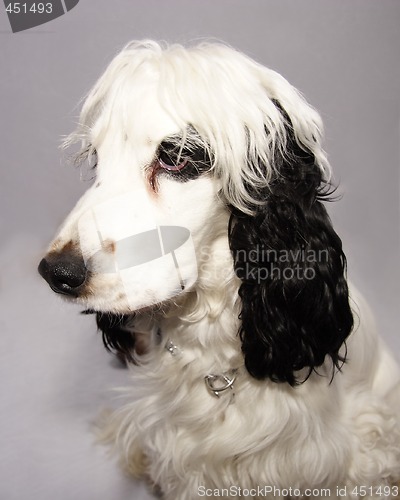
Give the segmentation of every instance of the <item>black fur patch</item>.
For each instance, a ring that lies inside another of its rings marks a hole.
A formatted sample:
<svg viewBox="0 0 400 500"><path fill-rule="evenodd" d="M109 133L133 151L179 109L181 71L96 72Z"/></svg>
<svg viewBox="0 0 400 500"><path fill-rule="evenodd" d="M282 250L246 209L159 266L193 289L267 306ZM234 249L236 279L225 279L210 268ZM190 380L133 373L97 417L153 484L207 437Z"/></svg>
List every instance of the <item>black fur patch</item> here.
<svg viewBox="0 0 400 500"><path fill-rule="evenodd" d="M252 376L259 379L268 378L277 382L286 382L293 386L303 381L296 378L296 371L308 368L308 377L315 368L323 364L326 356L330 356L335 366L339 369L344 361L338 352L353 328L353 318L349 304L346 277L346 258L343 252L341 240L334 230L322 201L326 200L330 194L322 178L322 174L312 154L296 142L290 120L282 108L278 106L287 124L287 152L284 156L277 154L277 166L278 174L265 192L251 193L266 201L253 217L232 208L229 230L230 247L234 258L235 272L242 281L239 292L242 303L240 333L246 368Z"/></svg>
<svg viewBox="0 0 400 500"><path fill-rule="evenodd" d="M96 312L96 321L98 329L101 331L104 345L107 350L117 355L122 360L126 362L135 363L134 357L135 335L125 327L127 323L132 320L132 315L117 315L109 313L102 313ZM89 314L94 311L85 311L84 314Z"/></svg>

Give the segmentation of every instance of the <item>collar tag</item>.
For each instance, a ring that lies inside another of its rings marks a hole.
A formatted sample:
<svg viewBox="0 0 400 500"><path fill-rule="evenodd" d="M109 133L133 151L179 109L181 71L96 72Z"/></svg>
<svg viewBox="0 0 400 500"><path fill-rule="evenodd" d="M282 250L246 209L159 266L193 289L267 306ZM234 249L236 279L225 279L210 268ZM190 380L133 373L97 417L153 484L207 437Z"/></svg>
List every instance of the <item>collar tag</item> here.
<svg viewBox="0 0 400 500"><path fill-rule="evenodd" d="M208 391L218 398L219 398L222 393L226 392L230 394L232 403L235 395L233 383L234 385L238 369L232 369L227 372L219 374L210 374L205 376L204 380Z"/></svg>
<svg viewBox="0 0 400 500"><path fill-rule="evenodd" d="M209 374L204 377L204 381L208 392L218 398L225 393L230 394L230 405L234 402L235 393L233 384L236 380L238 369L232 369L226 372L217 374ZM181 349L169 338L163 348L170 353L174 357L180 356L182 353Z"/></svg>

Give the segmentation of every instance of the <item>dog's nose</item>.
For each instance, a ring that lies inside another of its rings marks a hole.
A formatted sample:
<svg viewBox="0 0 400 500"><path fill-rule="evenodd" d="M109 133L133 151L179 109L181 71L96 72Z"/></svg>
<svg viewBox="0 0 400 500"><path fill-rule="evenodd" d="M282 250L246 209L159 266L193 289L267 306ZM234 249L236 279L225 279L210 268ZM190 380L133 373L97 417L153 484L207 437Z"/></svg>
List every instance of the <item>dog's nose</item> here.
<svg viewBox="0 0 400 500"><path fill-rule="evenodd" d="M58 254L49 253L46 257L42 259L38 267L39 274L46 280L54 292L78 297L81 285L85 282L87 271L82 257L75 254L66 254L62 253Z"/></svg>

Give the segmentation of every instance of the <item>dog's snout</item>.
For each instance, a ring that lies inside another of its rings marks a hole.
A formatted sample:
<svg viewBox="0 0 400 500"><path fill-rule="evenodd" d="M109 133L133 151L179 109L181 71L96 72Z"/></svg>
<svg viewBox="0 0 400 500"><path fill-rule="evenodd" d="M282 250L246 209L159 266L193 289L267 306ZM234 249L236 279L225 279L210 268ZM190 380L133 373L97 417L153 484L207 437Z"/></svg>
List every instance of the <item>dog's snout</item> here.
<svg viewBox="0 0 400 500"><path fill-rule="evenodd" d="M87 271L85 264L81 256L75 253L62 253L49 253L40 263L38 267L39 274L44 278L55 292L72 296L77 297L86 279Z"/></svg>

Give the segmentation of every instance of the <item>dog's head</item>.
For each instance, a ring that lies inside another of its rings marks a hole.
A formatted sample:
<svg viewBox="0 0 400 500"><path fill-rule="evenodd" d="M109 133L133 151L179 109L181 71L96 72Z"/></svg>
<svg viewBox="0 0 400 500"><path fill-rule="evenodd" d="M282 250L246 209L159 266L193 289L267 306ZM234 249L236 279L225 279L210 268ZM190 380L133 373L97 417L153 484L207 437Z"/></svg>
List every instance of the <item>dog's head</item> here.
<svg viewBox="0 0 400 500"><path fill-rule="evenodd" d="M336 365L340 362L339 349L353 326L345 277L345 256L322 203L329 174L329 166L321 146L322 126L318 115L283 77L233 50L219 44L203 44L188 50L176 45L163 49L154 42L130 43L111 63L89 94L83 107L78 129L67 142L82 141L82 156L95 158L95 181L68 217L38 269L54 290L76 300L92 310L127 314L168 301L199 287L206 291L219 281L208 276L217 266L234 268L238 282L241 302L241 337L247 370L255 377L295 383L295 372L305 367L313 368L322 364L328 354ZM231 251L229 260L217 256L216 248L225 246ZM203 262L209 263L205 277Z"/></svg>

